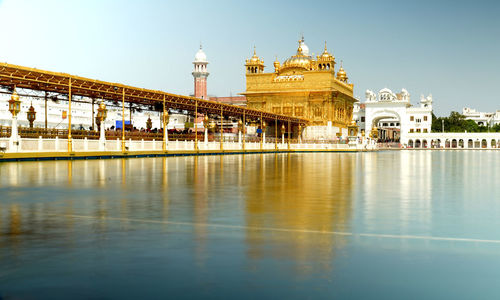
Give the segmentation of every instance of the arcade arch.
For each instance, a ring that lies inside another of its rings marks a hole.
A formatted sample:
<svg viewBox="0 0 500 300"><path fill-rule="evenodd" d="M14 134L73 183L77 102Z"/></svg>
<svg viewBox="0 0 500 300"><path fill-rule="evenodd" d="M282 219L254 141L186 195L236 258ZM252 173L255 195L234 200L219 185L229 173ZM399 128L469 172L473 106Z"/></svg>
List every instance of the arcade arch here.
<svg viewBox="0 0 500 300"><path fill-rule="evenodd" d="M384 110L375 112L372 119L370 123L370 129L367 128L367 133L369 133L372 128L376 127L378 132L378 137L379 141L384 142L384 141L391 142L399 142L401 137L401 125L402 121L399 113L395 111L391 110Z"/></svg>

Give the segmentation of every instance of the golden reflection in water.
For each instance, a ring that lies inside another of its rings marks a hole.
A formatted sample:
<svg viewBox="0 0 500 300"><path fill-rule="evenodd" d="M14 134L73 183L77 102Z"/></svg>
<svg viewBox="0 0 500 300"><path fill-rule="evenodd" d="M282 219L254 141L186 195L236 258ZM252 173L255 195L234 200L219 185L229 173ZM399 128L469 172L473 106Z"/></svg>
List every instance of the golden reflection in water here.
<svg viewBox="0 0 500 300"><path fill-rule="evenodd" d="M248 179L246 199L246 222L248 229L246 235L249 257L253 259L262 259L268 257L281 259L288 257L297 262L297 273L304 275L314 271L309 269L309 262L319 260L323 262L322 267L328 270L332 268L331 264L335 249L343 246L346 242L344 237L327 234L316 234L308 232L300 232L305 230L326 231L349 231L349 222L351 217L352 201L352 192L354 188L354 178L355 155L318 154L305 156L293 154L268 156L273 161L266 163L267 155L260 156L259 168L253 172L247 172L238 176L244 176ZM292 230L288 233L259 230L254 228L275 228ZM270 247L270 241L285 242L288 247ZM267 168L268 164L274 167Z"/></svg>
<svg viewBox="0 0 500 300"><path fill-rule="evenodd" d="M120 202L120 212L121 222L120 220L121 225L125 230L129 228L130 222L126 221L129 215L129 211L127 198L126 195L121 195ZM126 189L127 185L127 165L126 167L127 160L122 158L121 161L121 181L122 189Z"/></svg>
<svg viewBox="0 0 500 300"><path fill-rule="evenodd" d="M3 232L19 233L21 229L21 213L25 214L34 209L34 215L42 220L49 231L56 227L77 230L80 219L74 219L70 215L86 215L97 218L91 226L95 232L107 232L113 224L104 217L121 217L121 226L127 228L135 225L126 218L155 218L155 209L163 220L169 219L169 206L175 204L193 209L187 216L195 224L222 223L229 225L240 224L249 227L244 231L248 257L256 259L288 257L298 262L298 273L305 274L310 273L306 261L323 261L325 269L329 269L335 250L346 242L344 238L327 234L315 234L300 232L300 230L349 231L354 174L355 154L307 154L264 154L233 156L172 157L166 158L155 158L103 160L97 161L72 161L12 163L0 167L3 175L6 170L9 176L2 179L15 186L44 186L58 184L81 190L78 201L73 202L71 193L55 202L48 201L29 206L10 208L10 228L4 228ZM196 246L196 261L203 267L207 258L207 240L213 232L210 227L194 225L193 230ZM175 192L177 186L185 187L188 192L184 199L174 199L172 204L168 195ZM132 189L145 190L144 198L137 202L129 200L127 192ZM224 218L224 222L210 218L215 214L228 207L242 211L225 211L221 214L243 216ZM257 227L292 229L299 232L282 233L254 229ZM222 190L233 187L237 185L237 194L227 198ZM27 222L27 230L40 231L36 222ZM62 221L45 213L66 214ZM153 198L160 187L160 202ZM172 220L184 221L183 216L175 215ZM274 244L285 243L287 247L271 247ZM85 188L92 192L89 199L85 194ZM141 214L137 215L136 205ZM210 212L211 206L217 209Z"/></svg>
<svg viewBox="0 0 500 300"><path fill-rule="evenodd" d="M70 186L72 185L73 173L73 162L72 160L68 160L67 163L67 167L68 177L67 175L68 181L68 186Z"/></svg>
<svg viewBox="0 0 500 300"><path fill-rule="evenodd" d="M18 204L12 204L10 207L10 230L9 234L13 236L15 236L21 234L21 218L19 206Z"/></svg>
<svg viewBox="0 0 500 300"><path fill-rule="evenodd" d="M161 192L162 200L162 215L164 221L168 220L169 205L168 186L168 164L167 157L163 157L162 160L162 193Z"/></svg>
<svg viewBox="0 0 500 300"><path fill-rule="evenodd" d="M205 167L207 164L207 157L205 156L201 158L197 156L193 157L192 177L194 202L193 210L193 222L196 224L203 224L207 223L209 211L208 210L207 196L206 191L208 183L208 176L203 172L199 172L199 160L202 159L205 163ZM206 250L207 236L208 230L206 226L198 225L193 227L196 241L196 247L195 252L197 265L201 268L205 266ZM203 169L208 170L208 168L206 167Z"/></svg>

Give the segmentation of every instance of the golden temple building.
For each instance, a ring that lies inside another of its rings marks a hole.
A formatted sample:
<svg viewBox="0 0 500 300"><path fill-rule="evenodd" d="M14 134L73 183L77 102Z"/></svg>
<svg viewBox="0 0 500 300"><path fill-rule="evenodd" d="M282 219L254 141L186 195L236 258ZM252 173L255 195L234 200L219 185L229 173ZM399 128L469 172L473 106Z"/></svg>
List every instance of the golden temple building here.
<svg viewBox="0 0 500 300"><path fill-rule="evenodd" d="M335 73L335 57L328 52L326 44L323 53L315 57L309 55L309 50L302 37L299 44L296 54L287 59L281 64L277 59L274 63L274 72L264 73L264 60L258 57L254 48L254 54L251 58L246 60L246 92L241 94L246 95L248 107L271 112L306 118L310 120L309 126L330 128L329 132L339 135L345 132L352 119L353 105L357 101L353 96L353 84L349 83L347 75L342 66Z"/></svg>

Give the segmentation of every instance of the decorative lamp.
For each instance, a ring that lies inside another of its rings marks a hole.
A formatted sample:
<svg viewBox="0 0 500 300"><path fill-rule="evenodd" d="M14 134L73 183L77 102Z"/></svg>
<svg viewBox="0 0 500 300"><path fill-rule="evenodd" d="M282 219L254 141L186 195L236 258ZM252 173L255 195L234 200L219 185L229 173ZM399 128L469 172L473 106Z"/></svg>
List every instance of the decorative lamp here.
<svg viewBox="0 0 500 300"><path fill-rule="evenodd" d="M284 124L281 126L281 134L284 135L286 131L286 128Z"/></svg>
<svg viewBox="0 0 500 300"><path fill-rule="evenodd" d="M208 128L209 124L210 126L209 122L209 118L208 115L205 115L203 121L203 125L207 130Z"/></svg>
<svg viewBox="0 0 500 300"><path fill-rule="evenodd" d="M348 135L351 136L357 136L358 132L358 127L356 123L356 121L352 120L350 125L348 125Z"/></svg>
<svg viewBox="0 0 500 300"><path fill-rule="evenodd" d="M209 127L210 129L214 129L216 126L215 122L213 119L211 122L210 120Z"/></svg>
<svg viewBox="0 0 500 300"><path fill-rule="evenodd" d="M243 130L243 123L241 119L239 119L238 122L238 128L239 132L242 132Z"/></svg>
<svg viewBox="0 0 500 300"><path fill-rule="evenodd" d="M9 102L9 110L12 114L15 118L20 111L20 105L21 101L19 100L20 98L15 88L11 96L11 99L7 102Z"/></svg>
<svg viewBox="0 0 500 300"><path fill-rule="evenodd" d="M105 105L104 102L101 102L98 109L97 118L99 121L99 123L103 122L106 119L107 115L107 110Z"/></svg>
<svg viewBox="0 0 500 300"><path fill-rule="evenodd" d="M169 115L168 110L166 110L163 116L164 116L164 121L165 125L168 125L170 116Z"/></svg>
<svg viewBox="0 0 500 300"><path fill-rule="evenodd" d="M377 139L378 137L378 131L377 127L373 127L370 133L370 137L374 139Z"/></svg>
<svg viewBox="0 0 500 300"><path fill-rule="evenodd" d="M150 117L148 115L148 118L146 122L146 126L149 132L152 128L152 121Z"/></svg>
<svg viewBox="0 0 500 300"><path fill-rule="evenodd" d="M30 128L33 128L33 122L35 121L36 117L36 113L34 108L31 102L31 105L27 113L27 118L29 122L30 126Z"/></svg>

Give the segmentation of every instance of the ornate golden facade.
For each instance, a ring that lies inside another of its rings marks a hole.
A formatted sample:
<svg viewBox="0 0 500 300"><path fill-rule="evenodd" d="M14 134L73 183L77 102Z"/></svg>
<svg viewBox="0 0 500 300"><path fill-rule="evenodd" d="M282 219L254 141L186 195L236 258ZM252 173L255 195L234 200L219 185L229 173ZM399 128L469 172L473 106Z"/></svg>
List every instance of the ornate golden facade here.
<svg viewBox="0 0 500 300"><path fill-rule="evenodd" d="M246 60L246 90L244 94L247 98L249 108L258 109L271 112L310 119L310 125L328 125L331 121L331 125L341 128L347 128L352 118L353 103L357 101L353 96L353 84L349 83L347 75L342 67L335 73L335 57L327 51L326 42L324 52L315 58L309 56L308 49L303 40L299 40L299 46L296 54L283 62L282 65L277 59L274 63L274 73L264 73L264 61L256 55L255 49L253 57Z"/></svg>

